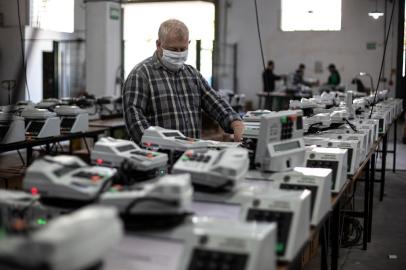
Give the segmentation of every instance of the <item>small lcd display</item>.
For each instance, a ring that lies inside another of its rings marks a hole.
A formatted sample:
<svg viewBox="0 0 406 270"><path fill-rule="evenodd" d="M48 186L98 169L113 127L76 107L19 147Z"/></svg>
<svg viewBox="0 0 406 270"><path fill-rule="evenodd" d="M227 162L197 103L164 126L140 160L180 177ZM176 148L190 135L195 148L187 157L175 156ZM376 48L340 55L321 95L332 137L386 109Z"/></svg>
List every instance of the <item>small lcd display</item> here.
<svg viewBox="0 0 406 270"><path fill-rule="evenodd" d="M127 145L120 146L116 148L119 152L123 152L135 149L134 145L129 144Z"/></svg>
<svg viewBox="0 0 406 270"><path fill-rule="evenodd" d="M293 141L293 142L278 144L279 145L274 145L274 151L277 152L285 151L294 149L299 148L300 148L300 144L299 141Z"/></svg>
<svg viewBox="0 0 406 270"><path fill-rule="evenodd" d="M181 134L178 132L164 132L163 135L167 137L174 137L179 136L183 137L182 134Z"/></svg>
<svg viewBox="0 0 406 270"><path fill-rule="evenodd" d="M61 127L61 129L66 129L70 130L73 126L76 120L77 119L71 118L63 118L60 125Z"/></svg>

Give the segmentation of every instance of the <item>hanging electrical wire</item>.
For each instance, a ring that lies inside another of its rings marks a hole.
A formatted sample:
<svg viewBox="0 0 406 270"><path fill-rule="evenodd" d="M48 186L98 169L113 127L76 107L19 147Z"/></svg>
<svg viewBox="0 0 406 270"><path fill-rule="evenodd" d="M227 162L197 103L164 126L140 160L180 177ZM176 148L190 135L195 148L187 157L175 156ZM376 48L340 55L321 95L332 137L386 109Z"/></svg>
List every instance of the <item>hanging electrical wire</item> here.
<svg viewBox="0 0 406 270"><path fill-rule="evenodd" d="M385 62L387 45L389 37L391 27L393 19L394 10L396 5L396 0L393 0L392 7L391 15L390 17L389 26L387 31L385 34L385 40L384 44L383 53L378 80L377 85L375 91L374 97L370 112L369 118L373 117L372 116L373 109L376 102L376 99L383 72L384 62Z"/></svg>

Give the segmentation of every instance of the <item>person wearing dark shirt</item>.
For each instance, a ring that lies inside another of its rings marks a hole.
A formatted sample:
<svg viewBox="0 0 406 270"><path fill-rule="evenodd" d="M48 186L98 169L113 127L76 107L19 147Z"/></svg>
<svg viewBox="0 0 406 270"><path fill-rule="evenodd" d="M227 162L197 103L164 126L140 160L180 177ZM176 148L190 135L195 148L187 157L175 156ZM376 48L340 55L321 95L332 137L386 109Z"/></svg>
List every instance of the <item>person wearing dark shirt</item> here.
<svg viewBox="0 0 406 270"><path fill-rule="evenodd" d="M328 85L337 86L339 85L341 80L340 75L334 64L330 64L328 67L328 69L330 73L327 83Z"/></svg>
<svg viewBox="0 0 406 270"><path fill-rule="evenodd" d="M266 69L264 71L262 75L263 83L263 91L266 92L273 92L275 89L275 81L277 80L281 80L283 77L279 75L275 75L273 72L274 68L274 62L272 61L268 61L268 65Z"/></svg>
<svg viewBox="0 0 406 270"><path fill-rule="evenodd" d="M301 63L298 68L295 72L293 78L293 85L297 86L298 85L303 85L310 86L310 84L304 80L304 75L305 65L302 63Z"/></svg>

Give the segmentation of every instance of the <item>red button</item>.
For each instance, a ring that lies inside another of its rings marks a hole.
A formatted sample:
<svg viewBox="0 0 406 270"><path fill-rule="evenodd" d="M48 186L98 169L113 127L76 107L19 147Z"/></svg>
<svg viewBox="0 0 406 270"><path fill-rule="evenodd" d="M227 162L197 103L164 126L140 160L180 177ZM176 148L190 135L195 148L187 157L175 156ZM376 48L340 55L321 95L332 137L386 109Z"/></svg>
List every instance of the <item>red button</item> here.
<svg viewBox="0 0 406 270"><path fill-rule="evenodd" d="M37 188L36 187L32 187L31 190L31 194L33 195L37 195L39 192Z"/></svg>

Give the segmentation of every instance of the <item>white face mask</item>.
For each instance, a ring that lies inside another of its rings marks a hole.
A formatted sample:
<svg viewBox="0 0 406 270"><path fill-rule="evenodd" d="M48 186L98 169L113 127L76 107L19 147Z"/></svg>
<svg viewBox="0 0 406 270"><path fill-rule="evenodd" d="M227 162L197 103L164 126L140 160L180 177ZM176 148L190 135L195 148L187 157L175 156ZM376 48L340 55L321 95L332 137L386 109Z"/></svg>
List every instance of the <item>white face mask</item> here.
<svg viewBox="0 0 406 270"><path fill-rule="evenodd" d="M180 69L184 64L187 59L188 54L188 50L187 50L181 52L177 52L163 49L163 54L161 59L163 64L169 69L173 71L176 71Z"/></svg>

